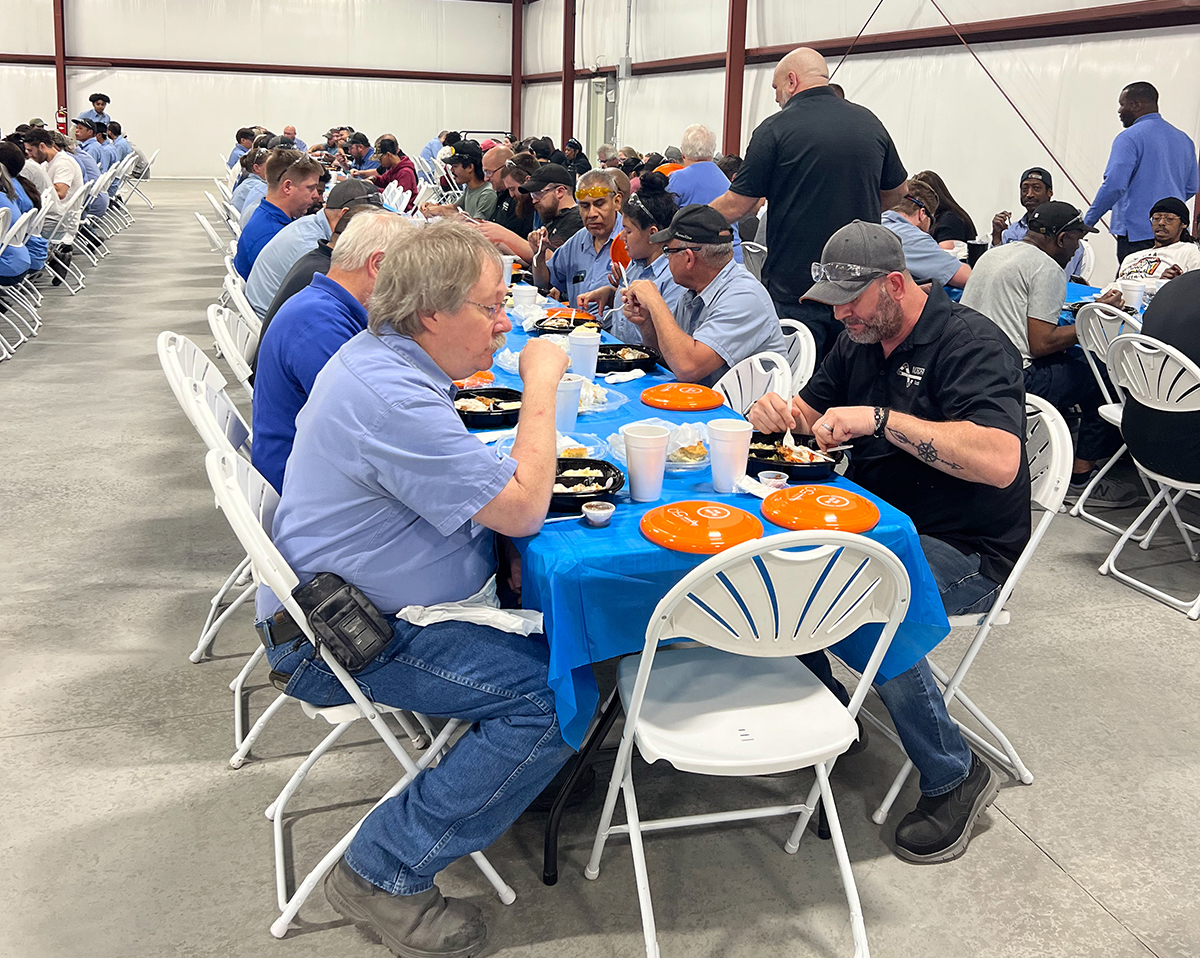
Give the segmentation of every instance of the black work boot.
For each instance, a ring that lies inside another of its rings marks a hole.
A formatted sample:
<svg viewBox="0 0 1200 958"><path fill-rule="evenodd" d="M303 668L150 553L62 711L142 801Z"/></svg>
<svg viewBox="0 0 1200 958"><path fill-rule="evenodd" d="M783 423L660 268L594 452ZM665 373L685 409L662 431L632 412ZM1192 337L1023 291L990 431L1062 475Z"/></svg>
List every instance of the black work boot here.
<svg viewBox="0 0 1200 958"><path fill-rule="evenodd" d="M471 958L483 948L488 933L480 909L467 902L442 896L436 886L424 892L409 896L392 895L360 878L342 858L326 877L324 884L327 899L338 913L378 936L387 947L402 958Z"/></svg>
<svg viewBox="0 0 1200 958"><path fill-rule="evenodd" d="M917 863L938 863L952 860L964 854L969 842L973 826L979 814L995 800L999 787L997 775L988 764L972 752L972 763L967 778L950 792L936 797L921 796L915 810L906 815L897 826L895 837L897 855L905 860Z"/></svg>
<svg viewBox="0 0 1200 958"><path fill-rule="evenodd" d="M54 276L52 286L60 286L72 261L73 248L69 246L64 246L52 254L48 262L49 267Z"/></svg>

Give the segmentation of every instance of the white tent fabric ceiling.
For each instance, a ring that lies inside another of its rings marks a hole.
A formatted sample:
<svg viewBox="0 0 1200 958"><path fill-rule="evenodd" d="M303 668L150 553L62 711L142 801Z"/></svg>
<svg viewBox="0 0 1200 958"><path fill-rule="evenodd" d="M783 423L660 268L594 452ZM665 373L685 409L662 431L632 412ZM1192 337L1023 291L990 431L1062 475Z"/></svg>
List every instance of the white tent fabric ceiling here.
<svg viewBox="0 0 1200 958"><path fill-rule="evenodd" d="M87 93L99 88L114 97L113 111L146 146L163 149L155 172L161 175L207 175L214 150L228 150L236 125L258 121L277 128L291 121L309 141L332 122L347 122L370 133L393 132L412 150L444 126L496 130L508 128L509 90L502 84L357 79L355 68L410 69L469 75L509 73L511 10L507 4L454 0L218 0L176 5L147 0L72 0L67 5L67 46L72 55L315 64L345 68L345 78L73 68L68 71L69 108L83 109ZM936 168L982 227L993 211L1014 205L1016 173L1030 165L1045 165L1055 173L1058 198L1084 202L967 52L957 46L905 52L852 54L837 74L850 97L875 111L889 128L909 169ZM977 53L1089 196L1099 183L1110 141L1118 130L1114 103L1120 87L1134 79L1149 79L1162 91L1164 116L1196 137L1200 124L1200 26L976 46ZM623 80L619 94L619 140L644 150L677 143L684 125L702 121L721 134L724 71L706 70ZM635 62L718 52L725 46L727 4L722 0L634 0L630 52ZM854 36L878 1L748 0L747 45L751 47ZM625 52L625 0L577 0L576 67L612 66ZM2 126L53 113L54 74L49 66L0 65ZM561 68L562 3L557 0L537 0L524 8L524 74L554 72ZM1099 6L1120 0L1007 0L1002 9L988 0L939 0L955 23ZM50 54L52 38L51 0L27 0L5 24L3 53ZM930 0L884 0L869 25L868 35L944 24ZM557 82L527 85L523 97L524 132L559 136L561 91ZM757 123L774 110L770 65L746 70L742 146ZM576 130L584 130L586 81L578 80L575 93Z"/></svg>

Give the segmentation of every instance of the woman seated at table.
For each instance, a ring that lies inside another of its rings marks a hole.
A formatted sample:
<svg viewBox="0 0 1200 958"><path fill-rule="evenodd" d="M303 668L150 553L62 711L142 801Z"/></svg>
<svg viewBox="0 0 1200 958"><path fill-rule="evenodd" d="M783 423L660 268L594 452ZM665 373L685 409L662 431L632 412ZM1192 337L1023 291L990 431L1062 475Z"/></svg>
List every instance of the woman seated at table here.
<svg viewBox="0 0 1200 958"><path fill-rule="evenodd" d="M1152 296L1166 282L1192 270L1200 269L1200 250L1187 228L1189 212L1185 204L1176 197L1167 197L1157 202L1149 213L1154 236L1154 244L1152 248L1131 253L1121 262L1116 281L1145 282L1147 295ZM1105 290L1118 288L1115 281Z"/></svg>
<svg viewBox="0 0 1200 958"><path fill-rule="evenodd" d="M678 209L674 194L667 192L668 178L661 173L652 172L642 175L639 190L632 195L624 212L622 236L632 262L625 274L628 282L644 279L654 283L666 304L673 311L684 291L675 281L669 268L668 257L663 255L664 242L650 242L650 234L666 230ZM582 294L577 299L578 309L589 310L594 304L602 317L609 308L615 310L611 322L611 333L625 343L637 344L642 342L640 329L622 315L622 298L619 290L620 280L614 271L609 274L609 284Z"/></svg>

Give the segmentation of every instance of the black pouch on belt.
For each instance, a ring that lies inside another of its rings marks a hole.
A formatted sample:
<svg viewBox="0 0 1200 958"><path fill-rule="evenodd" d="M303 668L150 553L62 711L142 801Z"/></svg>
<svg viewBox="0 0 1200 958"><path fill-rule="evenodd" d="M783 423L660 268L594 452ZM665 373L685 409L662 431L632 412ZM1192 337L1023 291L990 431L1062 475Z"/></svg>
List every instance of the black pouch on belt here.
<svg viewBox="0 0 1200 958"><path fill-rule="evenodd" d="M326 646L336 660L352 674L364 669L393 639L393 630L387 619L361 591L332 573L319 573L312 581L295 589L292 594L306 615L320 644Z"/></svg>

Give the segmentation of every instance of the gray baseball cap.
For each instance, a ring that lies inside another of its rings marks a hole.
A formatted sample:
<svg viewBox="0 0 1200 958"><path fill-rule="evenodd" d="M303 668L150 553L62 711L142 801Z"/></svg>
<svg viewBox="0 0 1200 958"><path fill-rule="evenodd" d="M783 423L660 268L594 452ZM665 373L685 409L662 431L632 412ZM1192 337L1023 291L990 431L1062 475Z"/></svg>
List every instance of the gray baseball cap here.
<svg viewBox="0 0 1200 958"><path fill-rule="evenodd" d="M365 203L382 206L382 202L378 188L372 183L363 179L347 179L333 187L329 194L326 205L330 209L342 209L358 203Z"/></svg>
<svg viewBox="0 0 1200 958"><path fill-rule="evenodd" d="M831 306L843 305L852 301L862 294L871 283L890 273L907 269L900 239L894 232L879 224L856 220L833 233L823 249L821 262L813 265L813 279L817 281L800 299L817 301Z"/></svg>

